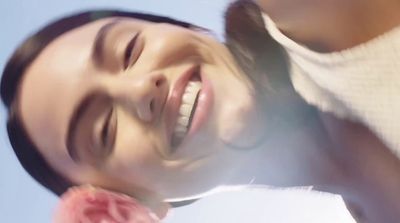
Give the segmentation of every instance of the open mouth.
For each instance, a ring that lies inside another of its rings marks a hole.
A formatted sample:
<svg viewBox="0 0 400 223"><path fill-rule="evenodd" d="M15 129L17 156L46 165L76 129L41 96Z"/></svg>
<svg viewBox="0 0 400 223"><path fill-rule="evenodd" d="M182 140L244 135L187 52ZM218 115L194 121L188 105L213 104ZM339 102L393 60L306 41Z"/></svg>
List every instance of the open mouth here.
<svg viewBox="0 0 400 223"><path fill-rule="evenodd" d="M212 83L200 65L194 64L188 68L185 72L180 75L171 88L165 105L165 122L167 138L170 144L169 149L167 152L168 155L182 155L190 147L184 147L181 145L192 140L188 139L194 139L207 125L207 121L211 116L214 98L213 87Z"/></svg>
<svg viewBox="0 0 400 223"><path fill-rule="evenodd" d="M202 84L199 73L200 71L198 67L195 71L191 78L188 81L183 92L179 108L175 126L172 134L172 138L171 143L172 147L177 147L181 144L188 132L191 126L197 105L198 100L200 91L202 87Z"/></svg>

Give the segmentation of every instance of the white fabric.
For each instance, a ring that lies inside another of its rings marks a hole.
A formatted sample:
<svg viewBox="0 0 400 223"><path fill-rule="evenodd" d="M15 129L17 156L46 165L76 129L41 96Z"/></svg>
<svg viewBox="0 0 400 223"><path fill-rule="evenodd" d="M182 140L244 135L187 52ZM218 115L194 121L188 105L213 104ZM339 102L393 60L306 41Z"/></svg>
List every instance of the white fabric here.
<svg viewBox="0 0 400 223"><path fill-rule="evenodd" d="M380 36L360 45L342 51L330 53L321 53L315 52L293 41L280 32L270 18L264 14L266 27L272 37L284 47L289 55L291 70L291 80L296 91L309 103L317 107L321 110L331 112L337 116L360 122L369 127L400 159L400 26L395 28Z"/></svg>

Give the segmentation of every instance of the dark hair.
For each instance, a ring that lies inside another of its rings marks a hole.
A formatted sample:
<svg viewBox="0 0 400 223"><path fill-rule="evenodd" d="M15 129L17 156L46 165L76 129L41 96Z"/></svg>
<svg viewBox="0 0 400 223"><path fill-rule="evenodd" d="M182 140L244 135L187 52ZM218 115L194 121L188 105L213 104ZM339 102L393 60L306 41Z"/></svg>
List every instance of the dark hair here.
<svg viewBox="0 0 400 223"><path fill-rule="evenodd" d="M53 170L43 158L25 130L23 124L18 116L17 104L19 83L26 69L47 45L57 37L68 31L98 19L115 16L135 18L155 22L169 23L188 28L201 28L188 23L179 21L166 17L137 13L109 10L97 10L85 12L67 17L54 22L45 27L30 37L17 49L9 60L3 72L1 83L1 97L8 110L8 116L7 129L11 144L21 164L30 175L42 185L59 196L75 184ZM261 80L267 78L268 86L261 86L256 89L266 89L268 94L275 94L283 89L285 91L294 92L289 80L286 56L282 49L269 35L265 29L260 10L252 1L244 0L238 0L230 5L225 15L226 19L225 24L226 44L240 66L256 86L266 81ZM170 203L174 207L190 204L196 200L187 201Z"/></svg>
<svg viewBox="0 0 400 223"><path fill-rule="evenodd" d="M244 0L238 0L231 4L225 14L225 24L226 44L239 65L251 80L258 87L257 89L263 91L260 93L273 95L279 92L288 91L294 92L289 76L289 67L287 63L287 56L285 50L271 36L266 29L261 10L254 1Z"/></svg>
<svg viewBox="0 0 400 223"><path fill-rule="evenodd" d="M253 84L255 91L255 96L257 101L264 113L266 122L265 137L261 137L251 148L258 145L271 137L271 131L275 134L285 134L289 131L299 131L311 121L319 121L317 111L314 107L307 104L295 90L290 79L290 68L288 64L287 56L286 52L280 44L273 39L266 29L261 10L257 4L250 0L237 0L231 4L225 14L225 23L226 45L234 57L238 64Z"/></svg>
<svg viewBox="0 0 400 223"><path fill-rule="evenodd" d="M7 130L11 145L18 159L25 170L37 181L46 188L58 195L64 193L67 189L75 184L70 180L57 173L45 160L30 138L29 134L26 131L18 113L18 95L20 83L25 71L47 45L59 36L73 29L96 20L109 17L127 17L159 23L168 23L187 28L200 28L191 24L166 17L141 13L137 13L114 10L95 10L88 11L62 18L49 24L25 40L16 50L7 63L3 72L1 83L1 97L8 110ZM177 202L172 206L178 206L187 204L189 202Z"/></svg>

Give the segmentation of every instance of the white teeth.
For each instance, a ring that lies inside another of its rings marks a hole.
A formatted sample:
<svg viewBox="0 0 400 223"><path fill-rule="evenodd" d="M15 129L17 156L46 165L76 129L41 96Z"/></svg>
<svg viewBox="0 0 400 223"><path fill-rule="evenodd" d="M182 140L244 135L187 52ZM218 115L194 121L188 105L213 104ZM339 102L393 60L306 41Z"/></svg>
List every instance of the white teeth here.
<svg viewBox="0 0 400 223"><path fill-rule="evenodd" d="M187 104L181 104L181 106L179 110L179 114L186 117L189 117L191 112L192 106L193 105Z"/></svg>
<svg viewBox="0 0 400 223"><path fill-rule="evenodd" d="M201 88L201 82L199 81L189 81L189 82L182 97L182 100L181 105L179 109L179 113L174 131L173 137L173 141L178 142L182 141L188 129L190 115L191 115L193 107L194 106L197 95Z"/></svg>
<svg viewBox="0 0 400 223"><path fill-rule="evenodd" d="M184 133L186 133L187 129L185 126L177 125L175 129L175 132Z"/></svg>
<svg viewBox="0 0 400 223"><path fill-rule="evenodd" d="M201 82L199 81L190 81L188 84L189 87L192 87L190 88L185 89L189 91L194 91L200 89L201 87Z"/></svg>
<svg viewBox="0 0 400 223"><path fill-rule="evenodd" d="M189 104L193 101L195 100L196 94L190 93L185 93L182 98L182 103Z"/></svg>
<svg viewBox="0 0 400 223"><path fill-rule="evenodd" d="M189 118L182 116L180 117L179 117L177 121L178 123L179 124L183 126L187 126L189 122Z"/></svg>

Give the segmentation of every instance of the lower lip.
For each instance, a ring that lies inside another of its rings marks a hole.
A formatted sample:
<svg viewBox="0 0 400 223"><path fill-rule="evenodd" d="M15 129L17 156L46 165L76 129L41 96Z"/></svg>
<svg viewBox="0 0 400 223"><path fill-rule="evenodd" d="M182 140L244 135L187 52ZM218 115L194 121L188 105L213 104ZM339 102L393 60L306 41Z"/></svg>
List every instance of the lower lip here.
<svg viewBox="0 0 400 223"><path fill-rule="evenodd" d="M190 137L196 133L201 127L207 118L212 106L214 98L212 84L206 77L202 72L201 75L202 86L199 94L196 109L194 114L190 128L185 138Z"/></svg>

